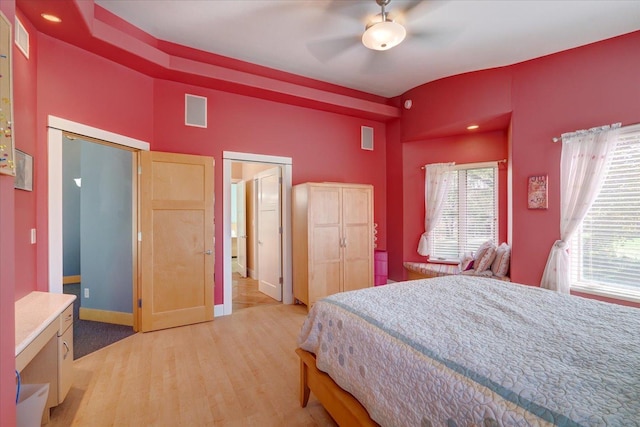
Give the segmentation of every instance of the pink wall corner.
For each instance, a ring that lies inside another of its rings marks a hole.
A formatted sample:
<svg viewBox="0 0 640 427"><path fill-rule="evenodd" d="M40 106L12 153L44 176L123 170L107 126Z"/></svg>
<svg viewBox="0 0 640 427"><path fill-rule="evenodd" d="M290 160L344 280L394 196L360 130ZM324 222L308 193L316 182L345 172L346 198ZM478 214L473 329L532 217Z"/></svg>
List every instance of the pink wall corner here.
<svg viewBox="0 0 640 427"><path fill-rule="evenodd" d="M222 151L229 151L288 157L292 158L293 184L312 181L356 182L374 185L374 219L378 224L378 243L380 248L386 248L386 131L384 123L304 108L168 81L156 80L154 86L154 102L155 106L153 150L212 156L216 160L215 181L215 193L223 195L222 164ZM208 97L208 128L188 127L184 125L184 101L185 93ZM360 130L362 125L374 128L374 151L365 151L360 148ZM216 277L223 277L223 262L222 239L216 239ZM216 225L216 237L223 234L223 204L218 202L215 207ZM219 280L214 297L216 305L224 301L223 288Z"/></svg>
<svg viewBox="0 0 640 427"><path fill-rule="evenodd" d="M403 261L404 223L403 219L404 215L404 198L403 191L399 191L403 186L403 165L401 133L401 126L400 119L387 123L387 139L386 162L387 186L388 190L387 195L387 232L388 236L387 240L388 262L388 276L390 280L400 281L405 279L405 273L402 265Z"/></svg>
<svg viewBox="0 0 640 427"><path fill-rule="evenodd" d="M16 280L15 273L16 269L15 262L15 235L14 230L16 213L15 212L15 199L14 180L12 176L0 175L0 313L0 426L14 426L16 421L15 388L15 288ZM0 2L0 10L13 27L15 14L15 4L13 0ZM16 55L15 47L12 54Z"/></svg>
<svg viewBox="0 0 640 427"><path fill-rule="evenodd" d="M14 198L14 180L12 176L0 175L0 227L1 231L0 236L0 283L0 425L5 426L15 425L15 376L14 372L15 366L15 282L14 223L15 219Z"/></svg>

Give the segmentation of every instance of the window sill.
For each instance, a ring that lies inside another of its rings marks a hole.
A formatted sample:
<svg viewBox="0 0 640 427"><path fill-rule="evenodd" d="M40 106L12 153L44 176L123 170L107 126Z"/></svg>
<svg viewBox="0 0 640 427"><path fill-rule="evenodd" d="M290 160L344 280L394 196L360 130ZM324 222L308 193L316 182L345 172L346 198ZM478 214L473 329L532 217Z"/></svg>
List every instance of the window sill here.
<svg viewBox="0 0 640 427"><path fill-rule="evenodd" d="M640 303L640 290L634 290L617 288L603 285L589 284L590 285L576 283L571 285L571 291L579 292L584 294L593 295L636 303Z"/></svg>

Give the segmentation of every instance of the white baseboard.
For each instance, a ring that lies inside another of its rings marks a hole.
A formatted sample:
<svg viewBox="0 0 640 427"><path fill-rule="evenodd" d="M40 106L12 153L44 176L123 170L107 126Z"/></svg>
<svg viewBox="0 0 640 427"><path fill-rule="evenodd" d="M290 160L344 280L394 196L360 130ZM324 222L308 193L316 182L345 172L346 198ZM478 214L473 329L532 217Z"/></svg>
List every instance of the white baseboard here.
<svg viewBox="0 0 640 427"><path fill-rule="evenodd" d="M217 304L219 305L214 305L214 317L219 317L224 316L224 305L222 304Z"/></svg>

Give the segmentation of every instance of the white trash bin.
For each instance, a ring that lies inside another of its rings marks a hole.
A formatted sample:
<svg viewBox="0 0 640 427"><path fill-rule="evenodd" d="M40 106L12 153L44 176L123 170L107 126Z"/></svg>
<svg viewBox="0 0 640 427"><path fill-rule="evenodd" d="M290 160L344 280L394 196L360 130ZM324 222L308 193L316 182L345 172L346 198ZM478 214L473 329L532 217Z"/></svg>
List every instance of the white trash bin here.
<svg viewBox="0 0 640 427"><path fill-rule="evenodd" d="M47 401L49 389L49 384L21 384L19 399L17 403L16 420L17 427L37 427L41 426L43 412Z"/></svg>

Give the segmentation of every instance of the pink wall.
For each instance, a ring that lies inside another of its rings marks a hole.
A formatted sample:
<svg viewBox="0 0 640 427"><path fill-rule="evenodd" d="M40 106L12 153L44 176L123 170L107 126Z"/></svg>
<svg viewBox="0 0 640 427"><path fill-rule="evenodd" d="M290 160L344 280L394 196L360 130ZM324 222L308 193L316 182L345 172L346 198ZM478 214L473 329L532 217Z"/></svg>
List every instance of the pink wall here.
<svg viewBox="0 0 640 427"><path fill-rule="evenodd" d="M15 221L15 201L14 180L12 176L0 175L0 426L11 426L15 425L15 336L14 304L15 298L15 273L16 269L15 262L15 235L14 231ZM15 15L15 7L13 2L0 1L0 10L12 25ZM14 58L20 54L14 46L13 53ZM20 107L13 105L16 109Z"/></svg>
<svg viewBox="0 0 640 427"><path fill-rule="evenodd" d="M404 216L403 243L404 261L424 262L425 258L417 253L419 237L424 231L424 217L425 213L424 198L424 181L425 171L420 167L430 163L453 162L460 164L503 160L507 158L507 136L505 131L495 131L486 133L474 133L470 132L466 135L412 142L402 144L404 162L403 171ZM506 164L502 163L498 168L499 202L499 222L498 226L500 243L506 241L507 235L507 171Z"/></svg>
<svg viewBox="0 0 640 427"><path fill-rule="evenodd" d="M154 139L151 149L158 151L177 152L213 156L216 162L215 179L215 191L218 196L215 208L216 224L216 236L222 235L222 152L229 151L288 157L292 158L293 184L309 181L328 181L365 183L374 185L375 221L379 223L378 244L380 248L386 248L386 177L385 173L386 143L385 127L383 123L262 100L168 81L156 80L154 84ZM208 97L208 129L184 126L184 99L185 93ZM374 127L374 151L363 151L360 147L360 129L362 125ZM222 239L216 239L216 277L221 279L223 263ZM223 303L222 283L219 279L215 294L215 304Z"/></svg>
<svg viewBox="0 0 640 427"><path fill-rule="evenodd" d="M627 125L640 122L640 75L637 71L640 66L640 31L629 35L608 40L558 54L523 63L513 67L513 113L512 140L514 205L513 228L514 258L512 264L515 281L539 285L549 251L554 241L559 237L560 199L559 186L561 145L550 140L564 132L617 122ZM529 175L549 174L549 211L528 210L526 204L526 180Z"/></svg>
<svg viewBox="0 0 640 427"><path fill-rule="evenodd" d="M37 37L30 40L30 59L26 58L19 50L15 49L14 60L14 76L21 76L14 78L14 120L16 129L15 136L15 144L17 148L33 156L36 163L40 158L37 146L37 129L36 122L37 100L37 48ZM15 217L15 252L17 260L25 260L16 271L16 279L15 300L19 299L35 288L36 284L36 251L37 245L31 244L30 237L31 229L36 228L37 220L37 195L43 191L36 182L41 172L38 168L34 168L34 188L32 192L15 190L15 211L21 213ZM17 15L29 33L35 34L34 30L30 23L17 10ZM37 241L45 236L37 233Z"/></svg>
<svg viewBox="0 0 640 427"><path fill-rule="evenodd" d="M384 249L386 234L385 126L380 122L320 111L151 78L105 59L40 33L38 39L37 105L38 121L36 168L36 224L38 231L37 254L29 253L20 262L21 266L33 263L37 272L36 280L18 284L15 291L21 296L35 289L46 290L48 281L47 200L47 147L46 122L48 114L150 142L153 150L178 152L213 156L216 161L216 194L222 194L222 151L235 151L293 157L293 183L315 180L371 183L375 186L375 218L379 225L378 244ZM184 96L185 92L209 97L209 127L205 129L184 126ZM375 151L360 150L360 125L373 126L375 137ZM216 258L216 277L222 277L222 239L217 239ZM215 304L223 303L222 286L216 286ZM222 218L222 203L216 203L215 218ZM222 220L217 220L216 236L222 235ZM34 206L24 206L25 211L31 213ZM25 224L26 230L34 226Z"/></svg>
<svg viewBox="0 0 640 427"><path fill-rule="evenodd" d="M436 136L462 134L467 123L478 122L482 128L510 130L512 185L513 233L510 237L513 247L512 280L538 286L550 248L559 235L559 181L560 145L550 140L564 132L616 122L626 125L640 122L640 75L637 71L640 65L640 31L634 33L511 66L456 76L425 84L406 93L402 98L414 100L414 108L404 112L402 119L403 167L411 174L416 174L413 144L407 145L406 141L414 141ZM388 211L388 220L391 224L409 220L409 230L403 235L403 253L390 268L397 279L403 268L396 262L413 257L419 230L411 231L424 208L410 200L417 194L408 181L416 177L405 175L403 183L396 179L389 182L389 188L403 187L405 214ZM541 211L526 209L527 176L549 174L549 209ZM417 143L443 152L448 149L449 139ZM398 153L387 153L390 158Z"/></svg>
<svg viewBox="0 0 640 427"><path fill-rule="evenodd" d="M80 123L149 142L153 140L153 79L105 59L40 33L36 35L38 40L38 75L37 79L38 93L37 139L39 156L35 159L38 172L36 182L38 188L37 197L37 223L38 233L37 258L37 290L48 290L48 274L47 163L47 117L50 115Z"/></svg>

